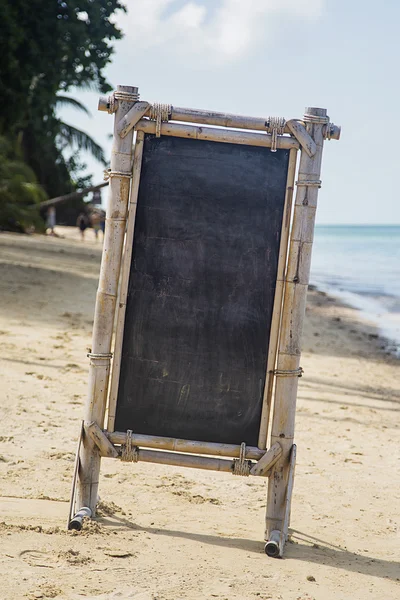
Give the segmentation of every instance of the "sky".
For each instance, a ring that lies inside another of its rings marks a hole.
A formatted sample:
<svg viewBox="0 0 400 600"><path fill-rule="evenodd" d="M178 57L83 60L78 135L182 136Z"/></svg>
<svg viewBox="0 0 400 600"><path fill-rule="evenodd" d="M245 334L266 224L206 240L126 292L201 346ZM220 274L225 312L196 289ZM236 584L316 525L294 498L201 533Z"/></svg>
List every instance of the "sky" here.
<svg viewBox="0 0 400 600"><path fill-rule="evenodd" d="M114 43L115 53L104 74L115 88L118 84L137 86L142 100L165 102L184 107L208 109L258 117L281 116L287 118L302 118L306 105L327 108L332 122L343 127L341 140L325 142L317 219L318 224L400 224L400 202L397 196L397 172L400 168L397 149L400 125L400 2L393 0L372 1L368 0L148 0L124 0L129 12L117 14L116 21L125 34L123 40ZM97 111L98 93L73 90L73 94L87 106L92 114L91 118L70 108L62 108L59 113L64 120L86 131L104 148L109 159L113 116ZM103 167L89 157L84 156L95 183L101 183Z"/></svg>

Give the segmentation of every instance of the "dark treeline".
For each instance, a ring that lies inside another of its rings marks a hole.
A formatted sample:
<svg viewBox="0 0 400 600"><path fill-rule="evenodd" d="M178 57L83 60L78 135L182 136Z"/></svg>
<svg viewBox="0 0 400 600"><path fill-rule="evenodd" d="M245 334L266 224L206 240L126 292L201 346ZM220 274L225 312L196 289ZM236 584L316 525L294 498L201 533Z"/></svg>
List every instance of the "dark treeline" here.
<svg viewBox="0 0 400 600"><path fill-rule="evenodd" d="M90 136L59 119L55 111L58 106L67 104L86 112L86 108L70 93L71 89L91 89L104 93L112 89L102 73L113 52L111 42L121 38L121 32L109 19L118 9L125 10L123 4L117 0L1 0L0 5L0 94L1 101L0 122L0 229L24 229L31 225L42 227L37 205L48 197L60 196L91 184L91 178L81 176L85 166L79 157L79 150L89 150L99 161L104 163L103 150ZM64 153L72 147L74 153Z"/></svg>

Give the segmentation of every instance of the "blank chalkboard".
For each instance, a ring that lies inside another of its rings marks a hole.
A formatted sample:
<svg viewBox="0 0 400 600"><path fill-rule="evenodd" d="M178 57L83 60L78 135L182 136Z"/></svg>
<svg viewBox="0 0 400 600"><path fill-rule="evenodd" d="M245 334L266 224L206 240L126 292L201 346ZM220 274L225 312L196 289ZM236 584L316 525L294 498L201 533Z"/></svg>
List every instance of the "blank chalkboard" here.
<svg viewBox="0 0 400 600"><path fill-rule="evenodd" d="M271 320L276 282L279 244L281 232L289 154L286 150L271 151L264 148L169 137L145 135L126 312L115 426L115 430L203 441L257 445L263 395Z"/></svg>

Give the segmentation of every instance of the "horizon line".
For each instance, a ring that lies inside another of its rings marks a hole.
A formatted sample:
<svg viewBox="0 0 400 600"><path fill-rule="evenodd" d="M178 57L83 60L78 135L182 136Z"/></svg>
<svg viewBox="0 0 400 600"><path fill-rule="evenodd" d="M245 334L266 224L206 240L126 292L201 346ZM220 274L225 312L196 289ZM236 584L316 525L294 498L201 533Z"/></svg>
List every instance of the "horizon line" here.
<svg viewBox="0 0 400 600"><path fill-rule="evenodd" d="M370 226L389 227L399 227L400 223L388 224L390 223L316 223L316 227L320 226L345 227L366 227Z"/></svg>

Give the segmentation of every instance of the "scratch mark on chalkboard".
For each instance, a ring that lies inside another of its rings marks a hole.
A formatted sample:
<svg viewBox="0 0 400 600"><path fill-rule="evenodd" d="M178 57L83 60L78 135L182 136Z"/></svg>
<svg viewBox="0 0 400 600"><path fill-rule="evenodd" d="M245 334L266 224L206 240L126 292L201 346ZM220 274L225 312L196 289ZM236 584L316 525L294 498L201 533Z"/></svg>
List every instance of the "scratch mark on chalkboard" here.
<svg viewBox="0 0 400 600"><path fill-rule="evenodd" d="M133 354L129 356L131 357L129 358L133 358L138 361L143 362L150 362L158 364L160 362L157 360L149 359L141 357L134 356Z"/></svg>
<svg viewBox="0 0 400 600"><path fill-rule="evenodd" d="M187 402L189 396L190 388L190 384L186 384L184 385L183 385L180 391L178 401L178 405L181 405L185 406Z"/></svg>

